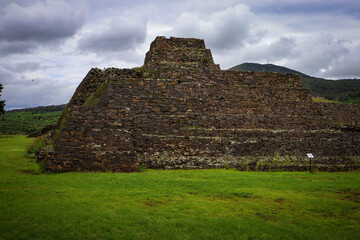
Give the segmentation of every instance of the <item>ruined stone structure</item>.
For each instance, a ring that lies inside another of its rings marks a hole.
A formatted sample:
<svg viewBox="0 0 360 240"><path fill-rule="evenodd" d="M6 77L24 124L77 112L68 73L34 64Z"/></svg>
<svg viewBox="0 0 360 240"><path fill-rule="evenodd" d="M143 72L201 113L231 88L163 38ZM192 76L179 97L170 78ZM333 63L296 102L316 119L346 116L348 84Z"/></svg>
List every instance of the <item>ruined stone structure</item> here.
<svg viewBox="0 0 360 240"><path fill-rule="evenodd" d="M192 39L157 37L146 56L144 64L141 68L127 69L109 68L103 71L99 69L91 69L77 89L52 134L52 149L49 153L46 162L46 169L50 171L137 171L139 167L167 169L217 168L227 166L242 169L256 169L263 170L276 168L288 170L305 170L308 166L306 153L312 153L315 157L314 162L319 170L344 170L359 169L360 151L360 107L355 105L328 103L313 103L308 91L304 89L297 75L288 74L224 71L214 63L210 50L205 48L204 40Z"/></svg>

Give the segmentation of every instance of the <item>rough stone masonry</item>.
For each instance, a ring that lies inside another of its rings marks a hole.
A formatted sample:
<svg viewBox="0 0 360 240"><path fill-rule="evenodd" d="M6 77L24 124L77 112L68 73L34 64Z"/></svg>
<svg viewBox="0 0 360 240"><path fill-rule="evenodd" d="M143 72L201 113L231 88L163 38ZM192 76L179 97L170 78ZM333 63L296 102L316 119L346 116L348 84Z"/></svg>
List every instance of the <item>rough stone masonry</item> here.
<svg viewBox="0 0 360 240"><path fill-rule="evenodd" d="M210 50L206 48L203 40L193 39L157 37L152 43L142 67L130 69L109 68L105 70L91 69L77 89L52 133L50 150L47 155L45 166L47 171L106 171L127 172L138 171L139 167L163 169L182 169L234 167L239 169L264 170L273 169L296 170L306 170L308 166L306 153L313 153L315 165L319 170L331 171L360 169L360 107L356 105L329 103L313 103L308 91L302 85L297 75L289 74L224 71L214 63Z"/></svg>

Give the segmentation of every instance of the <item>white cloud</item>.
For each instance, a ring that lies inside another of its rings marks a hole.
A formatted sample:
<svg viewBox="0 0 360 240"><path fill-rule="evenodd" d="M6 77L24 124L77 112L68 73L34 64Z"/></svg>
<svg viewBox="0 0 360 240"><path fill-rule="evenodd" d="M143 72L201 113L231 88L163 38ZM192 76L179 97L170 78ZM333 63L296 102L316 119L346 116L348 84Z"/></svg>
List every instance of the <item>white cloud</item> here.
<svg viewBox="0 0 360 240"><path fill-rule="evenodd" d="M296 39L292 37L287 37L283 36L273 41L267 43L261 42L254 44L249 44L237 50L235 54L239 55L238 64L242 62L264 62L269 61L273 62L276 61L280 61L287 58L292 58L297 55L296 46ZM229 59L236 59L236 56L230 56Z"/></svg>
<svg viewBox="0 0 360 240"><path fill-rule="evenodd" d="M34 78L36 79L24 79L19 80L14 83L9 84L4 88L3 93L3 97L6 101L7 109L18 108L22 108L31 106L52 105L57 105L62 104L68 101L73 93L74 89L72 86L67 86L64 82L58 81L51 81L48 79Z"/></svg>
<svg viewBox="0 0 360 240"><path fill-rule="evenodd" d="M322 71L322 69L326 69L333 64L340 58L349 52L344 41L337 39L333 35L323 33L312 36L306 37L299 39L297 44L296 49L298 53L295 57L286 61L286 64L290 67L303 72L309 75L315 75L319 76Z"/></svg>
<svg viewBox="0 0 360 240"><path fill-rule="evenodd" d="M345 53L330 64L326 70L325 68L322 74L324 77L335 78L359 78L360 74L360 69L359 65L360 61L360 44L352 49Z"/></svg>
<svg viewBox="0 0 360 240"><path fill-rule="evenodd" d="M172 31L169 34L176 36L183 37L204 38L209 48L216 50L221 50L230 49L244 44L245 42L258 40L257 34L252 31L255 24L255 18L248 6L240 4L238 5L206 14L197 12L184 12L177 18Z"/></svg>

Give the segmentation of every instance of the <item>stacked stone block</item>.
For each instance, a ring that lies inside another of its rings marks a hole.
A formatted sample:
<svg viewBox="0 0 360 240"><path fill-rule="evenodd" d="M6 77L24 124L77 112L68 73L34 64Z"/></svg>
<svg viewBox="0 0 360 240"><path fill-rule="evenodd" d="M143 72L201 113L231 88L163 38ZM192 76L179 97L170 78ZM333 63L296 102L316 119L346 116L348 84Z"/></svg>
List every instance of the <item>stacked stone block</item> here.
<svg viewBox="0 0 360 240"><path fill-rule="evenodd" d="M360 133L357 129L360 117L360 108L356 105L313 103L307 90L302 85L297 75L289 74L222 71L213 61L210 50L206 49L204 40L158 37L151 45L143 67L131 69L123 69L109 68L104 71L97 69L92 69L79 86L59 122L53 136L53 150L48 157L46 168L51 171L137 171L140 166L165 169L219 168L227 165L241 169L252 169L265 170L270 169L303 170L307 168L306 153L311 152L316 156L315 163L320 170L350 170L359 168L360 150Z"/></svg>

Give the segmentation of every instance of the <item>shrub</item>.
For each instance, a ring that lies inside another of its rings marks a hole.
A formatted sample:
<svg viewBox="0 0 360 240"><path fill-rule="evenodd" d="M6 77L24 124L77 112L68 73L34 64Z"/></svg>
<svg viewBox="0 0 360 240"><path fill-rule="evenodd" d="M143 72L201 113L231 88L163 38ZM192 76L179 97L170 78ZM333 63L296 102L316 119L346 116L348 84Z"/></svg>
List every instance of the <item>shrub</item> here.
<svg viewBox="0 0 360 240"><path fill-rule="evenodd" d="M26 157L31 158L35 158L35 156L39 151L42 146L44 146L45 142L45 139L41 137L37 137L27 146L26 153Z"/></svg>
<svg viewBox="0 0 360 240"><path fill-rule="evenodd" d="M229 164L226 160L224 163L224 167L225 169L229 169Z"/></svg>

